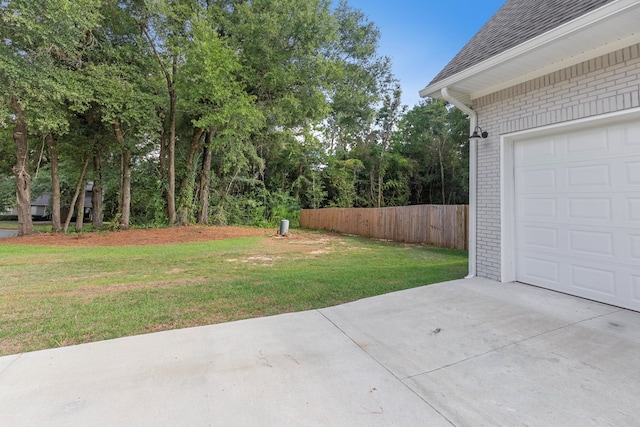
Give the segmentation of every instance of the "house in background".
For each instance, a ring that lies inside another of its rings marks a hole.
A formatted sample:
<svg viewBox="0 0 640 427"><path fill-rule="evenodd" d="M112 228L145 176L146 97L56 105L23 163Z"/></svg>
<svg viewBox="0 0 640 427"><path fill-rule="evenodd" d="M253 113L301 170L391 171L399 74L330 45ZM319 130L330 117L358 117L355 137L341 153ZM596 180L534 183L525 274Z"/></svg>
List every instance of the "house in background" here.
<svg viewBox="0 0 640 427"><path fill-rule="evenodd" d="M635 310L640 310L640 0L509 0L502 7L435 78L420 92L420 96L444 99L470 115L472 139L470 146L470 274L507 282L518 281Z"/></svg>
<svg viewBox="0 0 640 427"><path fill-rule="evenodd" d="M50 218L51 214L51 193L44 193L39 196L31 202L31 214L33 218L41 218L46 219ZM17 211L14 207L15 212L14 215L17 215Z"/></svg>
<svg viewBox="0 0 640 427"><path fill-rule="evenodd" d="M51 218L51 193L43 193L31 201L31 214L34 219L39 220L47 220ZM89 181L85 189L84 220L92 220L93 182ZM6 214L10 216L18 216L17 209L14 207ZM63 207L61 214L64 221L68 212L68 207Z"/></svg>

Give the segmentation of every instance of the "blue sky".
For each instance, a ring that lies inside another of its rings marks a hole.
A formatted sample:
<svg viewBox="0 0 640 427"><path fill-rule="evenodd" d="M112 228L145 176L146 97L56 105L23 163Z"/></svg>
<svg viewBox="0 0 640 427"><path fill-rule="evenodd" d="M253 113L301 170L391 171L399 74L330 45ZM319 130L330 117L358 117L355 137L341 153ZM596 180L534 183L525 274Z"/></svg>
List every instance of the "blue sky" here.
<svg viewBox="0 0 640 427"><path fill-rule="evenodd" d="M411 107L420 101L418 91L428 84L431 80L453 57L494 13L504 4L505 0L347 0L352 7L360 10L381 30L381 36L379 53L390 57L392 61L394 74L401 84L403 92L403 103Z"/></svg>

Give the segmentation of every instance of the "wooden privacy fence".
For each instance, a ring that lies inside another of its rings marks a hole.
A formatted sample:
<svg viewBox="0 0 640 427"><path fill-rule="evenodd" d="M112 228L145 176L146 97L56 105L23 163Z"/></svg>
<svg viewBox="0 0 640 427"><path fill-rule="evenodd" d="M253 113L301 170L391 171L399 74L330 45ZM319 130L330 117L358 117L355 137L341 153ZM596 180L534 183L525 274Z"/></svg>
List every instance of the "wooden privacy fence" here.
<svg viewBox="0 0 640 427"><path fill-rule="evenodd" d="M464 250L468 250L468 217L469 209L468 205L417 205L413 206L378 208L341 208L307 209L301 210L300 221L300 226L311 229L335 231L342 233L409 243L424 243L436 246Z"/></svg>

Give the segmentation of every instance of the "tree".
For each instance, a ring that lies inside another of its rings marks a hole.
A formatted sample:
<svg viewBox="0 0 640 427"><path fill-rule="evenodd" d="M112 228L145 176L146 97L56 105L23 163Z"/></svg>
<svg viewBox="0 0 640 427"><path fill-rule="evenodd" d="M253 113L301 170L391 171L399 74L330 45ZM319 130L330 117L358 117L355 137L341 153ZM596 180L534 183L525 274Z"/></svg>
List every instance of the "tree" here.
<svg viewBox="0 0 640 427"><path fill-rule="evenodd" d="M238 77L242 65L234 49L211 28L211 23L203 19L196 17L191 20L192 41L184 48L184 64L179 78L176 83L176 90L181 96L178 104L181 111L191 118L193 129L192 141L187 154L180 190L178 223L185 224L190 222L195 213L195 206L199 206L200 213L199 218L200 222L208 222L207 215L202 214L202 210L207 210L212 155L216 145L225 144L225 140L234 142L226 153L236 155L235 163L240 162L239 157L244 157L247 151L253 152L254 148L249 139L251 135L262 127L264 119L262 114L255 105L255 97L248 95ZM201 200L195 200L195 185L196 175L201 176L197 194ZM202 154L201 170L197 173L195 167L197 155Z"/></svg>
<svg viewBox="0 0 640 427"><path fill-rule="evenodd" d="M161 154L160 159L161 169L165 172L168 186L166 195L168 220L170 224L175 224L177 220L176 197L176 129L178 118L177 106L179 95L176 86L182 68L185 48L191 41L191 36L192 19L205 10L200 2L193 0L157 0L157 1L145 3L146 8L139 17L138 24L147 43L153 53L166 84L166 92L168 99L168 121L166 125L168 129L168 139L162 140Z"/></svg>
<svg viewBox="0 0 640 427"><path fill-rule="evenodd" d="M328 0L255 0L226 2L227 15L222 30L238 50L243 67L241 75L248 94L254 96L271 126L280 126L289 129L304 125L310 121L322 119L327 111L325 92L328 74L332 65L324 50L335 38L335 27Z"/></svg>
<svg viewBox="0 0 640 427"><path fill-rule="evenodd" d="M328 48L326 53L331 59L332 64L330 76L329 98L331 105L331 110L325 122L325 137L328 143L328 150L332 153L338 155L346 153L356 145L367 138L375 119L376 109L381 102L384 82L389 79L391 63L388 58L377 55L377 50L380 34L378 29L361 11L352 9L346 1L340 1L335 11L335 17L337 24L337 37Z"/></svg>
<svg viewBox="0 0 640 427"><path fill-rule="evenodd" d="M157 112L161 104L160 97L156 94L161 90L160 80L154 62L155 58L140 33L139 22L136 18L140 12L136 2L122 4L118 2L106 2L103 9L105 19L102 26L93 31L97 46L86 57L86 64L82 70L82 74L87 87L92 89L92 114L109 129L111 139L107 137L102 128L96 127L94 141L99 141L93 145L94 187L100 197L102 166L100 162L102 153L110 146L109 141L114 140L119 159L118 211L116 215L119 223L119 227L125 229L131 225L131 190L133 162L137 155L145 155L155 149L156 137L161 126ZM88 122L96 119L90 117Z"/></svg>
<svg viewBox="0 0 640 427"><path fill-rule="evenodd" d="M66 233L74 213L74 208L78 202L78 207L76 215L78 219L84 214L83 210L85 193L86 183L85 179L90 157L85 153L83 160L83 164L80 175L76 183L74 194L69 205L69 210L62 231ZM82 220L80 218L80 225L76 230L81 229ZM83 200L79 202L79 197Z"/></svg>
<svg viewBox="0 0 640 427"><path fill-rule="evenodd" d="M350 8L343 0L336 8L335 16L338 27L337 38L327 51L333 65L331 77L330 98L331 111L324 123L324 133L328 152L339 160L358 160L354 178L355 192L353 203L357 206L385 206L384 187L387 154L393 133L403 109L400 103L400 87L391 72L391 63L389 58L376 54L380 33L376 27L361 11ZM329 186L329 197L341 204L352 198L337 196L336 191L353 191L345 185L344 173L336 162L324 171L325 181ZM328 175L333 172L339 174L333 179ZM343 183L336 186L337 181ZM329 185L332 180L335 185Z"/></svg>
<svg viewBox="0 0 640 427"><path fill-rule="evenodd" d="M426 100L415 106L399 121L399 129L395 137L394 152L411 159L412 167L410 179L411 197L409 202L413 204L432 203L466 203L469 192L465 183L467 178L465 166L468 162L468 118L459 110L447 105L444 101Z"/></svg>
<svg viewBox="0 0 640 427"><path fill-rule="evenodd" d="M61 215L61 194L59 172L59 161L56 141L54 136L51 132L46 135L46 139L48 148L51 173L51 183L52 203L51 212L52 232L59 232L62 230Z"/></svg>
<svg viewBox="0 0 640 427"><path fill-rule="evenodd" d="M185 224L194 222L246 220L254 224L266 224L279 216L289 215L300 206L383 206L407 198L404 186L409 162L390 140L402 111L389 60L376 54L379 33L374 24L344 1L334 8L331 0L46 0L2 1L0 81L2 85L0 127L14 139L15 171L13 181L20 189L24 233L28 232L30 170L36 159L29 144L36 140L46 143L41 170L50 171L55 229L62 228L60 210L68 203L82 173L94 183L94 226L102 226L102 192L105 212L115 218L122 229L134 222ZM440 164L449 167L444 154Z"/></svg>
<svg viewBox="0 0 640 427"><path fill-rule="evenodd" d="M405 107L401 105L401 90L399 84L389 75L383 86L383 99L380 107L376 112L375 119L365 139L358 143L350 155L363 161L365 175L359 185L360 189L359 206L383 207L388 205L385 199L385 183L390 157L389 151L396 127Z"/></svg>
<svg viewBox="0 0 640 427"><path fill-rule="evenodd" d="M89 30L98 22L98 0L51 0L44 2L33 0L13 0L0 3L0 37L3 41L0 45L0 80L2 107L2 122L12 123L15 146L16 161L13 171L15 176L19 226L18 235L34 233L31 217L29 127L43 134L55 131L64 132L67 127L63 106L65 102L81 104L85 95L74 74L79 64L81 54L90 44Z"/></svg>

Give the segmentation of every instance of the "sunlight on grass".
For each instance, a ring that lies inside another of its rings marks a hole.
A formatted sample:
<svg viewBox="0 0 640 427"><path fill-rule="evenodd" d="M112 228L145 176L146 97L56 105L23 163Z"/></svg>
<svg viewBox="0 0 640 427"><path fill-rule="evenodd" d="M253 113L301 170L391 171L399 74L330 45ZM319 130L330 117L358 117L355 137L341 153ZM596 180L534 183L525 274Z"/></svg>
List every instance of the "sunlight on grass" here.
<svg viewBox="0 0 640 427"><path fill-rule="evenodd" d="M467 267L466 253L417 245L408 245L296 230L290 238L256 237L174 245L126 247L48 247L0 245L0 354L8 354L183 327L202 325L330 306L384 293L463 277Z"/></svg>

